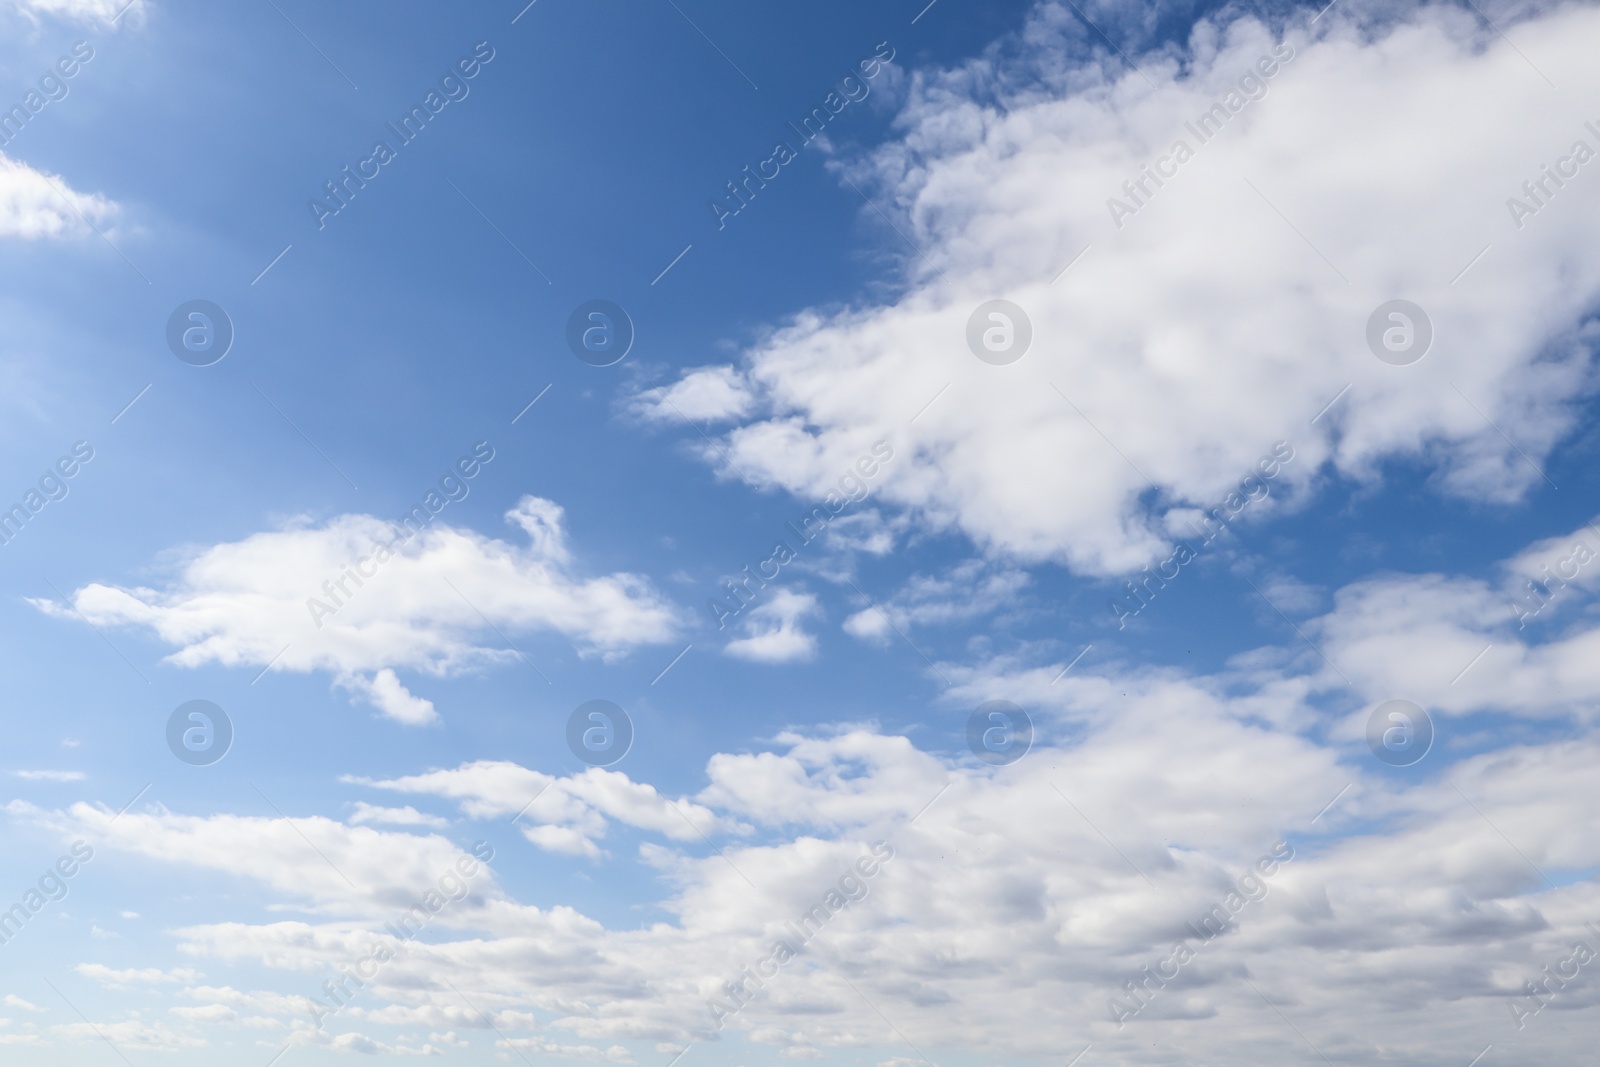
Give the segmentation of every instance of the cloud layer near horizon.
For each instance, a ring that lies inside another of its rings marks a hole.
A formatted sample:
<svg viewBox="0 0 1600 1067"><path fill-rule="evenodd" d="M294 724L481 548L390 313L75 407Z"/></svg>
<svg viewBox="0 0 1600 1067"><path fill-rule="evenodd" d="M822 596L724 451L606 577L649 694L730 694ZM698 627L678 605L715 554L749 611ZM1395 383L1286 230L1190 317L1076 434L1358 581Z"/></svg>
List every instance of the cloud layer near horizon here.
<svg viewBox="0 0 1600 1067"><path fill-rule="evenodd" d="M941 668L953 678L946 711L1003 693L1033 709L1040 740L1021 761L998 769L856 723L781 734L759 750L712 755L699 793L674 799L617 768L553 777L508 760L480 760L383 779L344 778L350 788L406 797L425 808L381 809L359 799L352 818L185 815L154 805L122 815L82 802L55 811L13 801L10 817L171 868L199 868L255 885L271 911L304 915L196 925L176 932L176 947L200 969L255 964L285 975L280 988L243 992L161 972L184 1021L279 1030L278 1041L360 1050L363 1026L481 1028L454 989L483 1004L505 1040L545 1042L571 1056L629 1062L628 1041L666 1048L733 1037L795 1057L898 1042L871 1004L921 1047L985 1047L1003 1055L1070 1055L1087 1043L1141 1062L1152 1033L1202 1054L1310 1062L1263 995L1329 1054L1451 1065L1464 1041L1517 1047L1521 984L1567 957L1600 918L1600 846L1587 830L1600 815L1591 769L1600 759L1591 708L1600 695L1593 572L1578 572L1526 626L1509 607L1529 569L1571 573L1577 543L1600 550L1600 533L1588 522L1569 534L1540 540L1502 563L1500 584L1446 574L1378 574L1335 591L1329 611L1303 621L1327 660L1296 643L1247 651L1215 675L1113 661L1068 675L1019 655ZM384 969L333 1027L310 1027L305 976L362 959L390 922L466 853L442 833L457 822L501 834L510 814L529 845L610 868L629 862L648 872L666 917L635 928L603 922L557 891L513 887L517 863L498 863L438 913L429 935ZM1437 753L1398 773L1370 758L1363 728L1372 707L1401 694L1433 711ZM1572 984L1537 1021L1538 1049L1576 1049L1584 1040L1575 1011L1600 1004L1592 988ZM777 939L803 950L719 1029L714 1008L732 1004L724 984L769 955ZM1555 725L1545 739L1490 747L1483 715L1512 729L1521 716ZM1196 954L1178 976L1135 999L1125 985L1171 958L1181 942ZM177 1047L194 1034L128 1018L119 1024L150 1047ZM1473 665L1484 683L1456 689L1450 677L1486 638L1504 660ZM869 877L852 871L882 841L894 854ZM98 981L126 983L144 975L86 963ZM1514 664L1530 662L1559 685L1532 686ZM1219 906L1228 921L1220 937L1195 932ZM820 913L822 933L801 938L791 922ZM1394 623L1367 641L1374 617ZM300 863L309 844L327 863Z"/></svg>

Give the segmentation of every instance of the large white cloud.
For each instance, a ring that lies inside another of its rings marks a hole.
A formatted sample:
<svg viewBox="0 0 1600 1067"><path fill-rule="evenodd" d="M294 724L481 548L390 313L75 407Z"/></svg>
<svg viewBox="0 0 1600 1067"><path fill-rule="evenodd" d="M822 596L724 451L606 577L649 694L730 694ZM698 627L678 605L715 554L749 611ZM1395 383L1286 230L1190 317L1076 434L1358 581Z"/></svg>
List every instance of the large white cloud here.
<svg viewBox="0 0 1600 1067"><path fill-rule="evenodd" d="M643 578L626 573L580 578L565 539L562 508L530 495L505 516L527 536L526 547L438 523L398 544L393 525L368 515L344 515L320 525L299 524L195 551L164 588L127 588L94 583L73 592L71 606L44 599L32 603L61 619L82 615L96 625L144 627L177 648L168 661L187 667L208 664L334 673L339 684L364 696L387 715L405 723L427 723L436 715L431 703L408 692L395 673L397 667L444 675L485 663L514 661L523 654L504 645L503 634L548 631L567 636L586 654L619 655L636 646L671 640L677 625L675 610Z"/></svg>
<svg viewBox="0 0 1600 1067"><path fill-rule="evenodd" d="M1504 23L1505 41L1465 7L1423 6L1374 28L1335 8L1311 26L1303 14L1283 31L1293 58L1254 20L1197 26L1185 52L1145 55L1136 73L1111 56L1105 75L1066 61L1074 15L1047 3L1019 42L949 72L914 76L895 140L843 172L869 193L919 251L906 254L905 290L889 304L806 312L751 346L737 367L702 368L638 401L660 415L674 396L704 417L738 420L706 458L732 475L814 497L873 439L891 439L899 456L878 492L939 527L955 527L987 549L1103 574L1138 568L1164 549L1169 508L1217 505L1280 439L1298 452L1279 478L1304 491L1326 463L1351 478L1374 479L1388 457L1417 457L1434 472L1438 490L1480 500L1513 501L1542 480L1535 466L1572 427L1573 401L1589 391L1593 336L1579 327L1600 288L1600 161L1571 162L1575 141L1596 151L1600 73L1587 53L1600 21L1593 6L1556 5ZM1422 305L1436 332L1429 355L1410 367L1380 363L1364 341L1369 314L1394 297ZM991 298L1014 300L1032 318L1033 346L1018 364L990 367L967 350L968 314ZM1577 171L1534 217L1514 221L1506 203L1547 164ZM1122 189L1182 141L1194 152L1158 188L1149 178L1137 200ZM1188 127L1220 101L1227 122L1203 143ZM1144 206L1113 221L1109 198Z"/></svg>

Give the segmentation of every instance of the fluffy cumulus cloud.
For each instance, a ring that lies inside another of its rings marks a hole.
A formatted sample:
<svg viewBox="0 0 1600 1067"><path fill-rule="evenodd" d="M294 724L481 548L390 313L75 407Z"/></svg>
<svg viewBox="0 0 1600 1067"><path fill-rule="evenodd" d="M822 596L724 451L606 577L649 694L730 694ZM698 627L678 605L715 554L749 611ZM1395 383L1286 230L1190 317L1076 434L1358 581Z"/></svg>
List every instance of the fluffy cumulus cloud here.
<svg viewBox="0 0 1600 1067"><path fill-rule="evenodd" d="M1540 718L1575 716L1594 721L1593 702L1600 697L1600 630L1593 626L1595 575L1600 559L1600 534L1591 521L1568 534L1542 540L1500 564L1497 580L1438 574L1375 576L1338 590L1333 611L1308 623L1328 658L1322 673L1331 685L1347 678L1366 693L1406 697L1455 716L1494 709Z"/></svg>
<svg viewBox="0 0 1600 1067"><path fill-rule="evenodd" d="M527 496L506 515L528 542L523 546L439 523L400 539L393 525L368 515L344 515L320 525L298 524L199 550L184 560L173 577L161 588L90 584L73 592L70 604L40 599L35 606L56 617L146 629L177 648L168 661L187 668L206 664L332 673L337 682L401 723L424 724L437 718L432 703L411 693L400 681L396 668L446 675L487 663L513 661L523 654L505 647L506 634L551 632L572 640L583 654L620 655L635 647L670 640L677 626L675 611L644 578L624 573L582 578L566 543L562 509L547 500Z"/></svg>
<svg viewBox="0 0 1600 1067"><path fill-rule="evenodd" d="M997 553L1104 574L1136 569L1168 549L1168 512L1218 505L1280 440L1296 451L1280 477L1303 493L1327 470L1369 481L1395 456L1426 464L1440 493L1511 502L1542 478L1537 464L1573 426L1574 403L1589 391L1594 333L1583 321L1600 287L1597 136L1599 73L1586 51L1600 21L1593 6L1551 5L1502 22L1504 39L1466 7L1422 5L1368 24L1338 6L1313 24L1304 14L1273 30L1251 18L1199 24L1185 45L1085 66L1082 22L1063 5L1044 4L1019 39L955 70L915 75L893 140L843 171L890 213L909 242L903 290L892 302L801 314L749 348L737 364L699 369L640 400L655 411L670 397L707 398L699 413L738 420L705 455L728 474L813 497L874 438L890 439L900 457L878 490L882 498ZM1369 316L1396 297L1423 307L1434 333L1430 353L1410 367L1381 362L1366 344ZM968 317L990 299L1012 300L1031 320L1032 346L1011 366L981 362L968 347ZM1531 195L1524 188L1548 164L1566 175Z"/></svg>
<svg viewBox="0 0 1600 1067"><path fill-rule="evenodd" d="M604 837L610 821L651 830L678 841L700 840L707 832L738 832L742 827L683 797L671 802L649 785L633 782L625 774L594 767L578 776L559 778L533 771L513 762L480 760L453 768L386 780L347 778L349 783L395 792L442 797L456 802L465 815L477 820L513 816L522 822L523 836L541 848L591 857L602 855L597 840Z"/></svg>
<svg viewBox="0 0 1600 1067"><path fill-rule="evenodd" d="M754 662L774 664L810 660L815 656L817 645L815 636L804 629L804 620L821 612L815 595L780 588L758 606L747 611L734 629L741 635L729 641L724 650L728 655Z"/></svg>
<svg viewBox="0 0 1600 1067"><path fill-rule="evenodd" d="M99 195L74 191L62 177L37 170L0 152L0 238L31 240L79 236L92 233L91 225L102 227L118 213L117 205Z"/></svg>
<svg viewBox="0 0 1600 1067"><path fill-rule="evenodd" d="M701 368L685 373L681 379L669 386L647 390L634 399L633 408L636 413L652 421L674 422L685 419L700 421L722 421L747 415L754 407L754 398L742 377L731 367L723 365Z"/></svg>

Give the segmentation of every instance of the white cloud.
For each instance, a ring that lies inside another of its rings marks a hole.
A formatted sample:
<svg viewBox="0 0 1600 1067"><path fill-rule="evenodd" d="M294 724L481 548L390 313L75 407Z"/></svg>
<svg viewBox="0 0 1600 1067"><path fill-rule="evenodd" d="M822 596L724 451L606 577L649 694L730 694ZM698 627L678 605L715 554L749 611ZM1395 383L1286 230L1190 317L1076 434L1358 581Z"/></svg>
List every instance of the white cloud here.
<svg viewBox="0 0 1600 1067"><path fill-rule="evenodd" d="M1591 780L1600 745L1593 734L1527 745L1457 762L1443 776L1394 777L1356 746L1316 740L1328 717L1310 702L1315 688L1287 657L1209 677L1150 667L1071 674L1052 687L1053 667L990 662L980 669L945 666L958 681L951 707L969 708L977 692L1025 700L1041 730L1037 748L1016 765L997 769L862 728L779 737L772 752L716 755L694 800L667 802L652 787L603 770L557 780L500 760L370 784L393 791L450 797L472 818L503 819L546 790L524 818L556 828L581 823L590 808L704 850L686 814L720 849L702 857L658 845L646 856L668 885L657 905L672 921L600 923L574 901L524 905L491 887L377 974L348 1018L369 1027L482 1028L456 991L488 1012L509 1040L578 1056L622 1042L707 1040L714 1033L706 1003L829 893L878 840L895 854L728 1026L758 1047L794 1052L899 1048L876 1008L924 1047L987 1047L1000 1057L1068 1057L1090 1042L1116 1062L1163 1063L1161 1045L1185 1048L1195 1058L1295 1062L1297 1038L1242 979L1247 976L1314 1042L1356 1062L1388 1056L1445 1066L1460 1043L1518 1040L1504 1003L1600 916L1600 842L1586 830L1600 815ZM316 816L292 820L111 813L83 805L55 814L13 803L11 811L150 858L231 871L321 920L212 923L179 931L179 948L198 957L281 973L285 990L268 994L204 986L183 991L192 1001L290 1021L296 1041L353 1049L378 1038L315 1035L304 1006L325 970L358 958L397 897L379 885L414 892L457 853L441 838L356 830ZM1295 848L1259 903L1249 905L1138 1018L1119 1030L1105 1006L1219 900L1282 837ZM1562 1057L1589 1039L1554 1013L1541 1018L1540 1054ZM356 893L298 837L297 829L366 892ZM1573 985L1567 1004L1587 1007L1594 996ZM748 821L766 840L731 839ZM1547 887L1528 864L1556 877ZM1359 1033L1337 1021L1361 1017Z"/></svg>
<svg viewBox="0 0 1600 1067"><path fill-rule="evenodd" d="M170 1009L173 1014L189 1022L200 1023L235 1023L239 1017L233 1009L224 1004L211 1004L213 1005L194 1006L180 1005Z"/></svg>
<svg viewBox="0 0 1600 1067"><path fill-rule="evenodd" d="M821 613L815 595L778 588L757 607L746 612L735 627L743 636L730 640L723 650L729 655L759 663L776 664L810 660L815 657L817 644L815 636L803 629L803 620Z"/></svg>
<svg viewBox="0 0 1600 1067"><path fill-rule="evenodd" d="M197 1001L209 1002L205 1010L210 1010L215 1006L280 1016L297 1014L305 1010L305 998L301 996L286 996L280 993L267 991L242 992L229 986L193 986L183 990L181 994Z"/></svg>
<svg viewBox="0 0 1600 1067"><path fill-rule="evenodd" d="M700 796L701 801L766 826L797 824L834 830L870 825L913 815L951 781L937 757L919 752L908 738L883 736L857 727L827 738L811 738L786 731L775 740L787 748L787 753L717 754L706 767L710 783Z"/></svg>
<svg viewBox="0 0 1600 1067"><path fill-rule="evenodd" d="M382 824L398 826L420 826L436 829L448 828L449 823L446 819L420 812L408 805L400 808L375 806L358 800L355 805L355 810L350 819L350 823L359 825L372 824Z"/></svg>
<svg viewBox="0 0 1600 1067"><path fill-rule="evenodd" d="M631 1064L637 1061L625 1046L615 1045L605 1049L587 1045L565 1045L537 1038L504 1038L496 1041L496 1047L524 1052L535 1052L558 1057L606 1063Z"/></svg>
<svg viewBox="0 0 1600 1067"><path fill-rule="evenodd" d="M882 644L893 639L896 625L904 632L916 626L941 625L970 620L1015 606L1018 598L1030 580L1026 572L1012 568L987 565L981 560L968 560L954 566L943 576L915 575L894 595L847 617L842 628L854 637Z"/></svg>
<svg viewBox="0 0 1600 1067"><path fill-rule="evenodd" d="M1514 599L1480 581L1434 575L1395 575L1354 583L1337 593L1334 610L1310 622L1307 629L1332 664L1321 669L1324 684L1334 688L1346 677L1374 700L1400 696L1451 716L1493 710L1540 717L1593 719L1596 699L1600 699L1600 630L1592 628L1592 619L1577 628L1540 632L1537 621L1522 632L1514 625Z"/></svg>
<svg viewBox="0 0 1600 1067"><path fill-rule="evenodd" d="M633 401L633 411L648 419L678 424L684 420L723 421L747 416L755 407L755 399L743 378L728 366L711 366L688 371L676 382L669 386L656 388L642 392Z"/></svg>
<svg viewBox="0 0 1600 1067"><path fill-rule="evenodd" d="M43 770L19 770L14 772L15 776L25 780L48 781L62 783L76 782L85 780L86 776L83 772L75 771Z"/></svg>
<svg viewBox="0 0 1600 1067"><path fill-rule="evenodd" d="M426 725L437 721L438 717L432 702L411 693L402 685L393 669L384 668L368 679L358 675L344 675L339 678L339 684L365 696L372 705L389 717L409 725Z"/></svg>
<svg viewBox="0 0 1600 1067"><path fill-rule="evenodd" d="M142 17L145 6L143 0L10 0L10 6L16 11L36 21L40 15L106 27L112 26L126 18L131 20Z"/></svg>
<svg viewBox="0 0 1600 1067"><path fill-rule="evenodd" d="M898 457L876 493L939 529L957 529L988 551L1104 574L1133 570L1165 554L1167 510L1218 504L1280 439L1298 452L1254 517L1311 490L1325 464L1352 478L1376 481L1387 458L1413 457L1431 468L1438 491L1491 502L1516 500L1541 477L1486 419L1536 461L1573 428L1574 402L1588 387L1595 332L1578 328L1600 291L1600 174L1590 165L1519 230L1505 203L1540 166L1565 154L1596 114L1557 105L1533 62L1576 101L1600 98L1600 75L1584 44L1600 31L1600 11L1562 4L1504 23L1508 44L1464 8L1426 5L1370 28L1337 6L1312 27L1303 13L1287 25L1294 57L1275 66L1265 91L1203 144L1184 126L1224 99L1278 42L1256 21L1198 25L1181 65L1172 53L1142 57L1136 73L1111 54L1104 75L1079 63L1081 23L1064 4L1044 4L1020 38L953 71L917 74L898 122L899 137L847 172L924 255L907 253L905 292L884 305L804 312L748 349L729 388L754 394L759 412L704 453L725 472L812 498L872 439L890 439ZM1436 329L1432 354L1409 368L1380 363L1363 341L1369 314L1396 296L1422 304ZM969 314L990 298L1011 299L1031 316L1034 342L1022 361L998 368L975 359L964 338ZM1118 229L1106 203L1181 138L1195 153ZM1309 420L1349 385L1349 391L1314 427Z"/></svg>
<svg viewBox="0 0 1600 1067"><path fill-rule="evenodd" d="M596 857L601 855L597 840L605 836L609 820L658 832L675 841L697 841L705 833L739 831L742 824L722 819L712 811L683 798L671 802L649 785L633 782L626 774L594 767L571 777L552 777L508 761L479 760L452 768L386 780L345 777L347 783L411 794L438 796L456 801L465 815L482 820L520 815L522 834L535 845L553 851Z"/></svg>
<svg viewBox="0 0 1600 1067"><path fill-rule="evenodd" d="M204 1039L191 1034L176 1032L160 1021L148 1022L136 1018L113 1021L81 1022L50 1027L50 1033L78 1043L100 1045L109 1041L113 1047L155 1052L174 1052L189 1048L205 1047L207 1043Z"/></svg>
<svg viewBox="0 0 1600 1067"><path fill-rule="evenodd" d="M1574 585L1581 589L1591 589L1600 568L1600 531L1593 520L1571 533L1541 540L1505 562L1504 567L1514 578L1511 594L1537 615L1543 615L1543 608L1557 603L1566 586ZM1530 589L1528 582L1536 583L1536 587Z"/></svg>
<svg viewBox="0 0 1600 1067"><path fill-rule="evenodd" d="M102 964L86 963L77 965L76 972L109 988L122 989L137 985L182 984L195 982L200 975L191 969L179 969L168 972L158 968L142 968L114 969Z"/></svg>
<svg viewBox="0 0 1600 1067"><path fill-rule="evenodd" d="M0 153L0 238L17 238L28 240L81 236L92 232L83 219L103 227L120 210L116 204L96 194L86 194L75 191L59 176L40 171Z"/></svg>
<svg viewBox="0 0 1600 1067"><path fill-rule="evenodd" d="M261 883L313 913L346 916L373 916L406 909L423 897L459 861L472 858L445 837L379 831L365 826L352 826L321 816L289 818L224 815L205 817L156 810L121 814L80 802L63 811L45 811L23 801L13 801L5 809L14 817L32 819L68 835L87 838L94 846L143 856L160 862L227 873ZM446 915L446 919L480 907L497 891L489 883L475 882L472 895ZM157 972L130 971L131 976Z"/></svg>
<svg viewBox="0 0 1600 1067"><path fill-rule="evenodd" d="M400 681L396 667L445 676L491 662L514 662L520 653L506 650L501 633L555 632L577 642L581 653L614 656L640 645L670 641L677 626L674 609L641 577L626 573L580 578L565 540L560 506L529 495L506 515L529 539L526 548L446 525L429 526L390 557L373 549L396 540L391 524L367 515L344 515L319 526L302 523L194 551L164 588L128 588L94 583L74 591L71 606L44 599L30 602L60 619L83 616L96 625L145 627L178 649L166 661L189 668L206 664L334 673L336 684L360 694L391 719L421 725L437 718L431 702L411 694Z"/></svg>

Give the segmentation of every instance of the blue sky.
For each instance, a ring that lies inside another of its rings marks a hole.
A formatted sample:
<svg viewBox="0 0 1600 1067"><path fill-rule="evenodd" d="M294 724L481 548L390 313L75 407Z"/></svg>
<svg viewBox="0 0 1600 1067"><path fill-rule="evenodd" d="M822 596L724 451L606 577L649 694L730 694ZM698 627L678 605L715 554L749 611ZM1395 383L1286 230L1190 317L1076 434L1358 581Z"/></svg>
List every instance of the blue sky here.
<svg viewBox="0 0 1600 1067"><path fill-rule="evenodd" d="M957 1064L1383 1061L1530 1064L1576 1053L1599 995L1573 945L1600 947L1594 795L1596 667L1595 201L1600 89L1585 47L1600 27L1593 5L1413 5L825 4L771 11L715 2L315 6L273 0L227 9L163 0L0 0L0 123L19 104L0 154L1 507L23 507L0 551L8 744L0 909L22 905L1 950L0 1037L9 1063L337 1063L352 1055L486 1062ZM569 317L595 299L621 307L636 333L625 359L596 367L568 347ZM168 348L168 318L196 299L221 307L235 335L223 359L198 367ZM169 749L168 719L194 699L220 706L234 733L224 757L196 766ZM1393 767L1367 741L1375 708L1411 700L1436 732L1420 761ZM988 700L1012 701L1034 724L1032 749L989 760L969 746L969 718ZM635 738L613 762L569 749L569 717L593 699L623 708ZM1392 299L1419 305L1435 336L1420 359L1380 359L1367 324ZM980 360L968 321L993 299L1021 309L1033 340L1012 362ZM309 205L383 139L394 153L332 216ZM1197 961L1137 995L1125 984L1192 941ZM324 989L378 947L394 952L348 997ZM1221 904L1231 932L1202 944L1183 925ZM409 144L388 128L434 93L433 116ZM735 216L726 184L776 165ZM414 939L384 927L416 903L430 919ZM827 928L803 942L786 924L820 904ZM769 566L740 611L724 583ZM1283 840L1295 853L1269 876L1251 866ZM791 126L819 108L832 117L809 144ZM807 540L790 526L821 507L827 531ZM1208 541L1195 528L1217 506L1228 528ZM1254 868L1264 889L1224 903ZM1528 997L1547 965L1567 980ZM358 564L368 583L325 591Z"/></svg>

